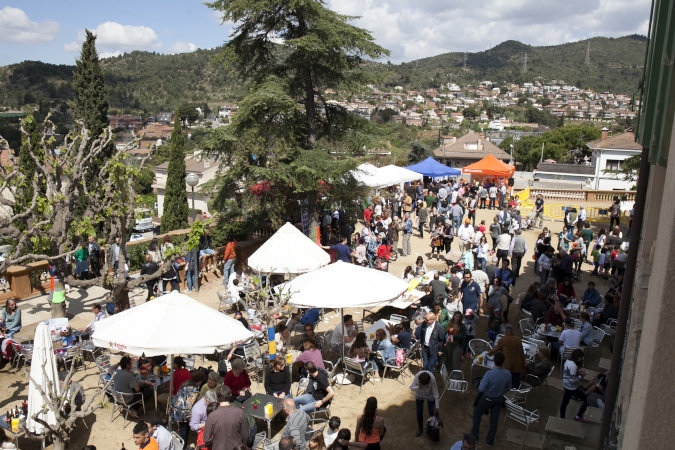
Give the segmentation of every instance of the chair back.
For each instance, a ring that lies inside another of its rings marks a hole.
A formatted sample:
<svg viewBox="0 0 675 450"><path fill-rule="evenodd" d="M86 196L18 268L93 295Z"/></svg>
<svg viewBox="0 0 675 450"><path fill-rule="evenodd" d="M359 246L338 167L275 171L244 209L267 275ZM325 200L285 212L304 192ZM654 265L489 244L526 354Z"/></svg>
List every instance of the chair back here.
<svg viewBox="0 0 675 450"><path fill-rule="evenodd" d="M580 319L573 318L574 325L574 329L578 331L581 331L583 323L582 322Z"/></svg>
<svg viewBox="0 0 675 450"><path fill-rule="evenodd" d="M530 337L523 337L522 339L523 343L526 343L535 345L539 348L549 347L548 346L548 345L545 341L537 339Z"/></svg>
<svg viewBox="0 0 675 450"><path fill-rule="evenodd" d="M258 344L255 340L248 343L243 345L242 347L246 360L252 359L256 359L261 356L261 352L260 348Z"/></svg>
<svg viewBox="0 0 675 450"><path fill-rule="evenodd" d="M362 365L361 367L361 363L351 358L347 357L345 357L344 363L345 361L346 370L349 372L353 372L359 374L364 375L364 371Z"/></svg>
<svg viewBox="0 0 675 450"><path fill-rule="evenodd" d="M496 337L493 345L495 345L496 346L499 341L503 336L504 338L504 334L498 334Z"/></svg>
<svg viewBox="0 0 675 450"><path fill-rule="evenodd" d="M314 433L318 431L323 434L328 422L328 419L314 418L310 418L308 424L305 434L305 441L309 441Z"/></svg>
<svg viewBox="0 0 675 450"><path fill-rule="evenodd" d="M389 321L394 323L395 324L401 323L402 320L407 320L407 317L402 315L397 314L393 314L391 315L390 316Z"/></svg>
<svg viewBox="0 0 675 450"><path fill-rule="evenodd" d="M491 350L492 346L487 341L480 339L472 339L468 345L470 349L472 354L474 357L482 353L482 352Z"/></svg>
<svg viewBox="0 0 675 450"><path fill-rule="evenodd" d="M591 332L591 340L592 346L597 347L599 347L605 335L606 334L604 330L598 327L593 327L593 329Z"/></svg>
<svg viewBox="0 0 675 450"><path fill-rule="evenodd" d="M579 347L575 347L569 346L567 347L566 347L561 355L561 359L564 360L566 360L570 358L573 351L574 350L578 348L582 350L583 352L583 349Z"/></svg>
<svg viewBox="0 0 675 450"><path fill-rule="evenodd" d="M526 383L522 383L518 389L512 389L507 392L508 400L514 403L518 404L522 404L527 401L527 397L530 392L532 387Z"/></svg>
<svg viewBox="0 0 675 450"><path fill-rule="evenodd" d="M468 382L464 380L456 379L455 379L451 377L448 382L447 385L446 389L450 391L458 392L463 393L467 392L468 388Z"/></svg>
<svg viewBox="0 0 675 450"><path fill-rule="evenodd" d="M184 448L184 442L183 440L176 431L172 431L171 434L172 441L173 445L174 450L179 450Z"/></svg>
<svg viewBox="0 0 675 450"><path fill-rule="evenodd" d="M506 418L513 420L519 423L519 424L527 426L532 423L538 421L539 417L538 411L528 411L521 406L507 399L505 400L506 412Z"/></svg>
<svg viewBox="0 0 675 450"><path fill-rule="evenodd" d="M535 326L531 318L526 318L521 320L520 319L519 325L521 332L521 334L525 335L527 334L531 334L536 331Z"/></svg>
<svg viewBox="0 0 675 450"><path fill-rule="evenodd" d="M530 360L534 360L535 356L537 355L539 350L539 346L537 344L523 340L522 343L523 350L525 355L526 359Z"/></svg>

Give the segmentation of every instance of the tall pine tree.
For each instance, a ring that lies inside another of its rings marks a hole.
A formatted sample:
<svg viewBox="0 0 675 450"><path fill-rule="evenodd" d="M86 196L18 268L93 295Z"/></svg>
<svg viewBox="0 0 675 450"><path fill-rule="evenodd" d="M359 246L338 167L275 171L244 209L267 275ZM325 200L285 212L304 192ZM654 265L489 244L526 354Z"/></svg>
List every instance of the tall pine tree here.
<svg viewBox="0 0 675 450"><path fill-rule="evenodd" d="M189 210L186 187L186 174L185 153L184 149L185 139L177 112L174 119L174 127L171 134L170 141L170 151L166 186L165 187L165 193L161 226L161 232L164 233L178 229L183 229L188 227L188 218Z"/></svg>
<svg viewBox="0 0 675 450"><path fill-rule="evenodd" d="M76 69L73 74L73 85L75 98L71 105L76 120L81 120L85 128L95 137L99 136L110 123L107 117L108 109L108 103L103 73L95 45L96 36L86 29L86 38L82 45L80 57L76 62ZM91 164L85 178L89 186L93 183L105 162L115 153L114 142L111 142ZM87 207L88 201L85 195L80 195L75 210L75 217L82 217Z"/></svg>

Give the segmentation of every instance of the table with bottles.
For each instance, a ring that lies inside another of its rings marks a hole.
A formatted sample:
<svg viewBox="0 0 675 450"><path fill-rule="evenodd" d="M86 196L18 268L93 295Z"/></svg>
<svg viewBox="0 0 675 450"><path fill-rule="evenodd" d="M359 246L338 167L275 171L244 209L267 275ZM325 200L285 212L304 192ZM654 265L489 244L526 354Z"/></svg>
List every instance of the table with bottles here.
<svg viewBox="0 0 675 450"><path fill-rule="evenodd" d="M24 401L19 408L17 404L14 409L7 411L0 422L1 427L15 438L14 440L17 450L19 449L19 444L18 437L24 434L25 424L25 419L27 412L27 403Z"/></svg>

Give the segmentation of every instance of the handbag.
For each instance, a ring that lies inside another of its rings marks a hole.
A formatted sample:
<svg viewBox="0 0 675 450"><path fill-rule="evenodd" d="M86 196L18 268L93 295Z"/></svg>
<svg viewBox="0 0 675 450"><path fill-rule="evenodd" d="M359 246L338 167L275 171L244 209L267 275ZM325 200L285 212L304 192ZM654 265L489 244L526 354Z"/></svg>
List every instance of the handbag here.
<svg viewBox="0 0 675 450"><path fill-rule="evenodd" d="M430 417L426 422L426 432L427 434L433 442L440 442L440 429L443 425L442 420L438 414L434 414L436 415Z"/></svg>

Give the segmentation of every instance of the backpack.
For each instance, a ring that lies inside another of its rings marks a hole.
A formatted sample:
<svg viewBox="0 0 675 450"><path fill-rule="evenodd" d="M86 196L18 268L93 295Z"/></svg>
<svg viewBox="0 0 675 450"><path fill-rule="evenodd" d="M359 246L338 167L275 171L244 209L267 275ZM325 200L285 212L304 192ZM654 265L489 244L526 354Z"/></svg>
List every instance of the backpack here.
<svg viewBox="0 0 675 450"><path fill-rule="evenodd" d="M613 218L619 218L620 214L620 206L617 204L613 204L610 208L610 216Z"/></svg>

